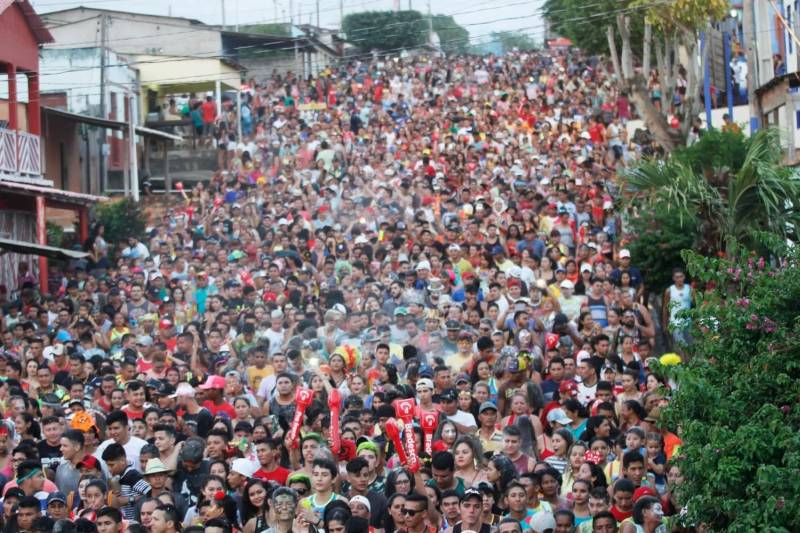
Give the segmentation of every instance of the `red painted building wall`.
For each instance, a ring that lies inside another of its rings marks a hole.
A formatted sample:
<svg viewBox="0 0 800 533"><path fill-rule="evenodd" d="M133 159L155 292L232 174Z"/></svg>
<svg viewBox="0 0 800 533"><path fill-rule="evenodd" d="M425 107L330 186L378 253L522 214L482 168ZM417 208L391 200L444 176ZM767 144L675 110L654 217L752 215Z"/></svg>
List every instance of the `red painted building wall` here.
<svg viewBox="0 0 800 533"><path fill-rule="evenodd" d="M15 64L18 70L38 71L39 58L38 51L38 44L26 18L17 4L14 3L0 14L0 63L10 63ZM0 7L4 4L1 0Z"/></svg>

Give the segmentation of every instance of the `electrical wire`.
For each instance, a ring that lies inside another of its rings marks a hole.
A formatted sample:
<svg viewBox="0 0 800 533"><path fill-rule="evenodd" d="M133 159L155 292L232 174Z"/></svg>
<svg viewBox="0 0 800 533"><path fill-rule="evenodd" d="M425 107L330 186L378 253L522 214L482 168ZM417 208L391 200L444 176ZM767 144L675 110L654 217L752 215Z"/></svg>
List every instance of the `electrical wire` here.
<svg viewBox="0 0 800 533"><path fill-rule="evenodd" d="M669 2L665 0L661 2L655 2L649 5L641 5L593 15L586 17L577 17L568 20L573 22L577 25L594 24L593 18L604 17L613 14L634 12ZM196 74L192 76L206 78L210 81L239 80L241 72L237 75L216 72L205 74ZM358 60L360 58L372 57L371 51L344 57L343 60L348 61ZM526 35L533 32L526 32L522 30L535 30L545 28L545 24L522 27L518 31ZM180 80L186 77L180 77L149 80L146 83L157 83ZM469 36L468 40L471 41L485 37L492 37L496 32L473 36ZM406 47L399 47L394 49L380 51L384 55L389 55L394 52L404 51ZM503 36L499 35L497 37L488 41L483 41L483 45L501 41ZM71 90L96 87L96 84L88 84L84 86L70 87ZM441 42L441 44L460 42L459 38ZM99 96L100 93L82 93L81 96ZM128 85L135 86L137 82L118 84L123 86ZM86 69L96 70L101 67L90 67ZM119 64L118 66L127 66L127 64ZM170 58L170 61L175 61L175 58ZM293 50L292 47L285 50ZM64 72L72 72L72 69Z"/></svg>

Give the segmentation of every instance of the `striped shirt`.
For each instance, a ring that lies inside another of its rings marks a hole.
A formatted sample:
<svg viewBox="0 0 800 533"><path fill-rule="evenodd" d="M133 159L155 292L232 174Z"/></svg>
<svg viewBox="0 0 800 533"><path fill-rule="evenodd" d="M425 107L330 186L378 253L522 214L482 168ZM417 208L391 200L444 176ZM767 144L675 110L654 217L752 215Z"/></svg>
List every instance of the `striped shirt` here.
<svg viewBox="0 0 800 533"><path fill-rule="evenodd" d="M142 474L129 465L120 477L120 495L130 500L127 504L123 505L120 509L123 515L126 520L135 520L135 500L141 499L141 497L149 495L152 489L149 483L143 478Z"/></svg>

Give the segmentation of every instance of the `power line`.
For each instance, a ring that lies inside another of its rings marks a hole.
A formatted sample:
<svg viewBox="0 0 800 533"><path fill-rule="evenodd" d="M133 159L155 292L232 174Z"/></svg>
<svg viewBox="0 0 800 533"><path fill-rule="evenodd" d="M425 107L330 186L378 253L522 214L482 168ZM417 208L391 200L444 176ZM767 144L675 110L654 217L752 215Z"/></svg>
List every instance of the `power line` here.
<svg viewBox="0 0 800 533"><path fill-rule="evenodd" d="M162 59L144 60L107 65L107 68L115 66L129 67L142 64L169 62L175 61L177 57L187 57L191 59L230 59L229 54L220 54L215 51L191 56L172 56ZM583 17L577 17L566 20L578 22L599 17L603 17L620 12L625 12L649 8L667 3L671 0L662 0L646 4L624 8L609 12L603 12ZM508 17L466 24L464 26L478 26L511 20L517 20L535 17L542 13L538 10L529 15ZM452 16L458 14L466 14L490 10L494 10L498 7L507 6L516 6L525 3L517 1L488 8L458 12L445 16ZM307 37L297 37L288 47L270 48L269 51L276 52L294 50L296 42L304 41L311 42ZM66 74L64 73L93 70L97 67L81 67L73 69L69 69L53 73L43 73L39 76ZM384 29L395 26L407 26L408 22L402 23L393 23L382 27L376 26L359 29L364 32L375 29ZM234 51L249 50L260 48L260 45L243 45L230 49ZM366 38L351 38L347 42L355 43L367 40ZM396 37L406 32L387 34L387 37ZM589 4L583 7L590 7L603 4L605 2L597 2L593 4ZM193 31L209 31L209 28L190 30ZM145 36L136 36L138 40ZM149 55L147 54L134 54L138 55Z"/></svg>
<svg viewBox="0 0 800 533"><path fill-rule="evenodd" d="M575 18L570 20L576 22L576 25L591 24L595 23L591 19L618 13L628 13L651 7L664 2L651 4L650 6L639 6L615 10L615 11L596 14L585 17ZM197 74L192 77L202 77L210 81L239 80L241 75L228 74L215 72L206 74ZM544 25L532 25L518 30L526 36L534 30L545 28ZM349 61L372 56L371 52L366 52L349 56L342 59ZM181 77L157 79L158 80L147 80L151 83L158 83L186 79L182 75ZM469 36L468 40L473 41L487 36L491 37L495 32L473 36ZM384 55L405 50L406 49L401 47L393 49L381 51ZM91 88L97 86L94 84L88 84L84 86L71 87L70 90L76 90L82 88ZM100 93L82 93L81 96L96 96ZM485 44L501 41L499 37L483 43ZM453 40L445 41L441 44L458 42L460 40L454 39ZM136 82L127 83L133 86ZM532 30L528 32L522 32L522 30ZM291 50L289 47L284 50ZM93 70L98 67L92 67ZM122 83L123 86L128 84Z"/></svg>

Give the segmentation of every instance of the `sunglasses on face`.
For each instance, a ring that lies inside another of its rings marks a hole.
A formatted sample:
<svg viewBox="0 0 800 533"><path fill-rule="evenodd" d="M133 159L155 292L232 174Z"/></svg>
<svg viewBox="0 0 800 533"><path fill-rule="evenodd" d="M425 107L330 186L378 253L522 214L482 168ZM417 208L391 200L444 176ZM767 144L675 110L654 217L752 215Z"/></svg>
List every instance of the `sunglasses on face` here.
<svg viewBox="0 0 800 533"><path fill-rule="evenodd" d="M418 510L402 508L402 514L405 515L414 516L419 513L423 512L423 510Z"/></svg>

